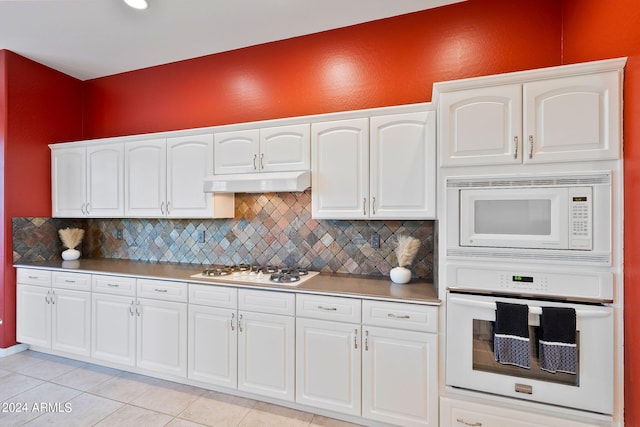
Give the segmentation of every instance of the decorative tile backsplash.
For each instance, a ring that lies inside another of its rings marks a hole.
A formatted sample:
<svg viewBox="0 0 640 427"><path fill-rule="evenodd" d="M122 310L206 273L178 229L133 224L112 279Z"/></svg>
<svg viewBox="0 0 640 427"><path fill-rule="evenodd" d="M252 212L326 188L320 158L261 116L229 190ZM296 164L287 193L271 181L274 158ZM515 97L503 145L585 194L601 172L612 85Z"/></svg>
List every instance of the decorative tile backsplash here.
<svg viewBox="0 0 640 427"><path fill-rule="evenodd" d="M404 234L419 238L421 246L412 267L414 276L432 280L434 221L371 221L315 220L311 218L311 192L295 193L235 194L235 219L206 220L156 219L101 219L71 220L52 218L13 218L14 260L58 259L62 250L57 234L57 228L72 227L84 228L86 232L82 247L83 257L127 259L142 261L199 264L226 264L247 263L289 266L297 265L320 271L372 275L386 275L397 262L393 251L396 236ZM371 236L376 233L380 236L380 248L371 248ZM204 231L204 243L198 240Z"/></svg>

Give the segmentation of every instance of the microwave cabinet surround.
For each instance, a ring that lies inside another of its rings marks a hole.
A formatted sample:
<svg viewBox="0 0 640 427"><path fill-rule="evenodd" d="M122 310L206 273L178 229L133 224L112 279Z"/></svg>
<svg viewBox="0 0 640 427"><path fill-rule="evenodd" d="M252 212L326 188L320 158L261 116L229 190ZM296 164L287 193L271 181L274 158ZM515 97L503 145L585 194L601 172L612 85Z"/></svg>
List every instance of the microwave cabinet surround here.
<svg viewBox="0 0 640 427"><path fill-rule="evenodd" d="M216 175L248 173L302 171L310 169L310 123L215 133L215 144L214 153L215 165L214 169Z"/></svg>
<svg viewBox="0 0 640 427"><path fill-rule="evenodd" d="M52 217L122 217L124 213L124 143L118 143L106 144L85 146L80 144L63 148L52 147L51 159L52 167Z"/></svg>
<svg viewBox="0 0 640 427"><path fill-rule="evenodd" d="M18 267L18 338L36 350L252 398L259 396L270 402L367 425L436 426L438 421L437 336L438 306L315 294L299 293L294 288L284 291L242 288L226 285L205 284L96 273L72 273L65 270ZM65 305L64 323L56 322L53 298L60 298L66 289L84 294L83 302ZM56 346L56 328L65 334L58 339L74 345Z"/></svg>
<svg viewBox="0 0 640 427"><path fill-rule="evenodd" d="M440 167L485 165L549 163L615 159L620 157L622 93L622 72L625 61L616 59L540 70L507 74L502 76L480 77L435 85L440 92L438 113L439 117Z"/></svg>
<svg viewBox="0 0 640 427"><path fill-rule="evenodd" d="M207 194L202 191L202 180L213 172L213 133L195 135L132 140L127 137L101 141L85 141L50 145L52 158L52 217L88 217L111 218L133 217L166 218L231 218L234 214L233 194Z"/></svg>
<svg viewBox="0 0 640 427"><path fill-rule="evenodd" d="M423 111L317 123L312 123L312 217L324 219L424 219L435 218L436 173L435 168L435 111Z"/></svg>

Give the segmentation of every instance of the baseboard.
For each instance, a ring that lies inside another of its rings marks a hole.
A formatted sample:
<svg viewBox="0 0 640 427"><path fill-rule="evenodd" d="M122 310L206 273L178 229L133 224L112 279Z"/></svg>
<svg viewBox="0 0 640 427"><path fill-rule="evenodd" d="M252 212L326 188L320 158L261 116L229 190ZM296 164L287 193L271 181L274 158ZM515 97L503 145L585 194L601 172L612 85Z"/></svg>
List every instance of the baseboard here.
<svg viewBox="0 0 640 427"><path fill-rule="evenodd" d="M6 357L26 350L30 347L26 344L16 344L16 345L6 348L0 348L0 358Z"/></svg>

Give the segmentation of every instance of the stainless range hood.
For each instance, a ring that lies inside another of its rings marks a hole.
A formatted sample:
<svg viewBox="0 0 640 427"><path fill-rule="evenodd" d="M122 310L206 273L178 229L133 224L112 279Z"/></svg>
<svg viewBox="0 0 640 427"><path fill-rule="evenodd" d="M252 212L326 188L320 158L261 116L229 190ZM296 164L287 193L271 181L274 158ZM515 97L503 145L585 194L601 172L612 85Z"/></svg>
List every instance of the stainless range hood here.
<svg viewBox="0 0 640 427"><path fill-rule="evenodd" d="M300 192L305 190L310 187L310 171L295 171L293 172L270 172L251 174L213 175L204 179L204 192L219 193L253 193L276 192Z"/></svg>

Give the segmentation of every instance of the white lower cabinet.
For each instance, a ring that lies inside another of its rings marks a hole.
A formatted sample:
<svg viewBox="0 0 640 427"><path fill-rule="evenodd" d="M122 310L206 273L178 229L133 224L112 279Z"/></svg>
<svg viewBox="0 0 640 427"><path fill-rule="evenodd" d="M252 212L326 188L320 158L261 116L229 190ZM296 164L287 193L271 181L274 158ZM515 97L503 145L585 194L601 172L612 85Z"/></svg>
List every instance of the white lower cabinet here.
<svg viewBox="0 0 640 427"><path fill-rule="evenodd" d="M140 369L172 376L187 377L187 320L186 283L94 275L92 279L94 290L101 289L103 293L94 292L92 298L93 313L92 330L92 358L126 366L135 366ZM132 287L132 281L137 282L136 287Z"/></svg>
<svg viewBox="0 0 640 427"><path fill-rule="evenodd" d="M89 275L81 274L55 272L52 277L51 271L23 269L19 269L17 277L17 341L44 349L50 349L72 355L89 356L90 352L91 297L88 279Z"/></svg>
<svg viewBox="0 0 640 427"><path fill-rule="evenodd" d="M494 427L594 427L598 424L592 424L569 420L564 418L557 418L542 414L520 411L522 410L512 409L443 397L440 400L440 427L467 427L471 426Z"/></svg>
<svg viewBox="0 0 640 427"><path fill-rule="evenodd" d="M375 301L363 301L362 354L362 417L395 425L410 426L438 426L438 416L437 307Z"/></svg>
<svg viewBox="0 0 640 427"><path fill-rule="evenodd" d="M233 288L204 285L189 284L188 335L188 378L206 383L235 389L237 385L237 290Z"/></svg>
<svg viewBox="0 0 640 427"><path fill-rule="evenodd" d="M239 294L238 333L238 390L289 401L294 401L295 372L295 295L290 293L248 290L240 289ZM260 312L244 310L249 308Z"/></svg>

